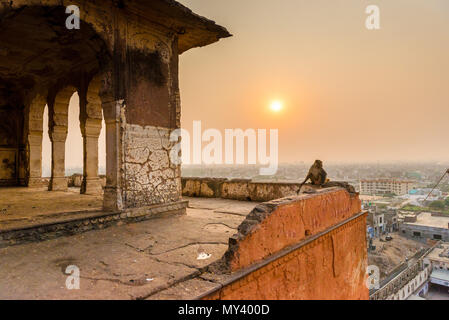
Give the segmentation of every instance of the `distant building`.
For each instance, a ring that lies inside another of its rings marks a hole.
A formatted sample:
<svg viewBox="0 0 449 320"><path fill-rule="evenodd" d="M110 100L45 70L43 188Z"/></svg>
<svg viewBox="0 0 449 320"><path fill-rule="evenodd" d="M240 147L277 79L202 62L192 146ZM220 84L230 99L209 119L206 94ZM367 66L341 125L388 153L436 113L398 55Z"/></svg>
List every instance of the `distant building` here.
<svg viewBox="0 0 449 320"><path fill-rule="evenodd" d="M443 200L444 198L442 191L441 191L437 189L433 190L429 188L422 188L418 189L414 189L410 190L408 194L402 195L401 198L404 199L410 200L409 204L420 206L424 206L429 203L439 200Z"/></svg>
<svg viewBox="0 0 449 320"><path fill-rule="evenodd" d="M414 196L419 196L430 197L427 199L432 200L431 198L433 198L436 200L437 200L443 197L443 192L437 189L425 188L420 188L418 189L414 189L409 191L409 195Z"/></svg>
<svg viewBox="0 0 449 320"><path fill-rule="evenodd" d="M385 231L390 233L399 231L399 218L397 210L386 210L388 211L384 214L385 224Z"/></svg>
<svg viewBox="0 0 449 320"><path fill-rule="evenodd" d="M403 195L408 194L412 189L416 188L416 182L408 180L383 179L382 179L376 179L372 180L360 180L360 193L364 195L390 194Z"/></svg>
<svg viewBox="0 0 449 320"><path fill-rule="evenodd" d="M441 242L427 257L428 261L426 262L432 264L433 269L436 270L443 270L449 272L449 243L445 242Z"/></svg>
<svg viewBox="0 0 449 320"><path fill-rule="evenodd" d="M432 271L432 267L429 263L425 264L425 258L433 248L428 249L423 249L415 254L412 258L398 266L387 278L381 281L379 289L370 291L370 300L397 300L418 299L414 296L425 296L428 290L428 280Z"/></svg>
<svg viewBox="0 0 449 320"><path fill-rule="evenodd" d="M398 232L399 228L399 218L397 210L388 208L380 208L375 206L369 208L368 211L367 223L369 232L368 235L372 238L377 238L381 236L386 233Z"/></svg>
<svg viewBox="0 0 449 320"><path fill-rule="evenodd" d="M432 284L447 287L449 288L449 243L441 243L428 255L424 261L426 263L432 265L432 272L430 276L430 281Z"/></svg>
<svg viewBox="0 0 449 320"><path fill-rule="evenodd" d="M415 216L406 216L403 222L399 226L399 231L402 236L424 242L428 240L442 240L449 243L449 216L445 216L441 214L425 212Z"/></svg>
<svg viewBox="0 0 449 320"><path fill-rule="evenodd" d="M367 222L368 226L372 228L371 234L372 234L374 238L377 238L381 236L385 231L385 221L384 212L380 210L377 210L377 208L374 208L368 211Z"/></svg>
<svg viewBox="0 0 449 320"><path fill-rule="evenodd" d="M408 260L399 266L385 279L380 284L380 289L375 289L370 291L370 300L427 300L429 288L436 287L449 288L449 243L444 243L439 241L430 248L421 250ZM448 292L445 288L442 292Z"/></svg>

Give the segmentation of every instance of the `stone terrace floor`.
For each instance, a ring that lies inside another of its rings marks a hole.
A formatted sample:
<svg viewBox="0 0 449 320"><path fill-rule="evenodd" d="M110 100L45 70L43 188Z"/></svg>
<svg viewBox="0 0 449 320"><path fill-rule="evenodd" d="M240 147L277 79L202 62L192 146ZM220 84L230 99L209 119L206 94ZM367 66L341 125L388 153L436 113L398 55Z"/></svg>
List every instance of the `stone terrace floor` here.
<svg viewBox="0 0 449 320"><path fill-rule="evenodd" d="M237 228L257 203L218 199L184 198L191 201L186 215L166 217L60 238L43 242L26 244L0 249L0 299L178 299L191 299L213 288L217 284L199 277L200 273L199 269L221 258L228 246L228 238L234 234ZM63 273L70 264L80 268L80 290L67 290L66 285L67 275ZM207 259L201 260L197 259L202 252L212 255Z"/></svg>
<svg viewBox="0 0 449 320"><path fill-rule="evenodd" d="M17 187L15 188L0 188L0 230L8 228L21 228L38 223L55 222L61 218L66 218L72 215L77 215L101 211L103 196L98 196L80 195L80 188L69 188L69 192L51 191L47 191L47 188L31 188Z"/></svg>

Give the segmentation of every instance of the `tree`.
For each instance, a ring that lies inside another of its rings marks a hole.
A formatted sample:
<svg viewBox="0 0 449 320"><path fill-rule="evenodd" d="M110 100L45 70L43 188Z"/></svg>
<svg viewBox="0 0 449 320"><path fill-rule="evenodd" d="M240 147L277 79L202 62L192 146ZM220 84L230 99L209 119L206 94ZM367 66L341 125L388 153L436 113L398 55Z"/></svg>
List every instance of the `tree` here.
<svg viewBox="0 0 449 320"><path fill-rule="evenodd" d="M434 202L430 203L429 207L436 209L444 209L445 207L445 202L441 201L432 201Z"/></svg>
<svg viewBox="0 0 449 320"><path fill-rule="evenodd" d="M387 193L383 196L390 198L393 198L397 196L395 193Z"/></svg>
<svg viewBox="0 0 449 320"><path fill-rule="evenodd" d="M444 200L445 205L449 207L449 197Z"/></svg>

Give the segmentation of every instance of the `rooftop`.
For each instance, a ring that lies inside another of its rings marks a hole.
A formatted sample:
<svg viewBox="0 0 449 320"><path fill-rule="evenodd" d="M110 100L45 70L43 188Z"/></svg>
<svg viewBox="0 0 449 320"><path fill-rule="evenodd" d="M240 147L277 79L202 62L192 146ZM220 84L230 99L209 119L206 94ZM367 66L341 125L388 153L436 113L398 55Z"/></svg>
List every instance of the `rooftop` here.
<svg viewBox="0 0 449 320"><path fill-rule="evenodd" d="M361 179L360 182L372 182L389 183L415 183L415 181L409 180L391 179Z"/></svg>
<svg viewBox="0 0 449 320"><path fill-rule="evenodd" d="M441 246L436 247L427 257L428 258L435 261L439 261L447 263L449 263L449 243L442 243Z"/></svg>
<svg viewBox="0 0 449 320"><path fill-rule="evenodd" d="M414 225L425 226L437 228L448 229L449 221L449 216L447 217L432 216L432 214L428 212L420 213L417 217L417 221L415 222L408 222L404 224Z"/></svg>
<svg viewBox="0 0 449 320"><path fill-rule="evenodd" d="M433 270L431 274L431 278L446 282L449 282L449 272L445 270Z"/></svg>
<svg viewBox="0 0 449 320"><path fill-rule="evenodd" d="M134 224L127 224L37 243L24 244L0 249L0 288L8 288L8 290L0 290L0 299L176 299L192 299L216 287L212 274L207 280L198 277L202 268L221 258L228 248L229 237L236 233L238 227L257 203L231 200L195 198L186 198L190 203L186 215L158 218ZM69 265L75 265L80 268L81 290L66 290L65 283L67 276L64 272Z"/></svg>

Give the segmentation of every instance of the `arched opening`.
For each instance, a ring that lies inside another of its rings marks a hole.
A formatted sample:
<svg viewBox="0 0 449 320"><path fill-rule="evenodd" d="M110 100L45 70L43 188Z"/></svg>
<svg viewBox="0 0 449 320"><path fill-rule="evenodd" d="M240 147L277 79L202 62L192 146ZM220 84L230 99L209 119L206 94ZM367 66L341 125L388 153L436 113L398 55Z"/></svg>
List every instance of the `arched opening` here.
<svg viewBox="0 0 449 320"><path fill-rule="evenodd" d="M68 114L68 132L65 153L66 165L65 170L66 176L81 175L82 177L83 171L83 139L80 128L80 104L79 95L76 91L72 96L69 103ZM79 188L81 186L75 185Z"/></svg>
<svg viewBox="0 0 449 320"><path fill-rule="evenodd" d="M81 20L80 30L69 30L66 26L66 15L64 6L45 7L41 6L26 6L19 9L4 7L0 13L0 43L2 43L0 65L0 111L5 114L0 135L1 147L7 150L0 154L0 163L4 163L0 172L4 172L5 178L10 185L20 185L29 183L28 178L31 174L36 180L41 172L42 163L37 163L42 160L37 155L42 147L43 127L43 115L39 114L40 110L47 104L47 100L51 100L63 88L70 85L78 88L101 69L103 63L107 63L109 56L106 46L103 40L90 25ZM37 147L31 149L37 159L27 159L30 125L33 135L33 145ZM74 134L74 130L70 130L70 135ZM32 168L27 168L33 161ZM42 99L36 100L38 94ZM43 157L48 158L48 153ZM34 102L35 106L30 107ZM70 157L69 162L74 158Z"/></svg>
<svg viewBox="0 0 449 320"><path fill-rule="evenodd" d="M58 213L61 209L71 212L95 209L102 210L102 197L88 197L70 192L71 197L77 196L66 203L59 203L52 208L51 204L56 201L52 192L44 192L46 177L50 178L48 189L59 193L59 200L64 198L63 192L68 190L68 175L75 173L83 174L84 154L84 148L86 137L82 134L81 113L82 104L81 91L86 91L90 81L94 75L99 73L110 60L110 55L104 41L96 32L92 26L81 20L80 30L68 30L65 23L67 16L64 6L26 6L19 8L0 7L0 108L0 115L2 119L0 126L0 186L28 186L28 190L10 191L20 193L27 208L20 208L21 212L33 214ZM10 207L12 214L8 217L14 219L14 207ZM32 201L46 199L42 204ZM100 102L100 127L102 118Z"/></svg>
<svg viewBox="0 0 449 320"><path fill-rule="evenodd" d="M48 181L51 176L51 161L52 157L51 150L51 143L48 130L49 126L48 120L49 118L48 109L48 105L45 105L43 116L43 131L42 154L42 177L46 179Z"/></svg>
<svg viewBox="0 0 449 320"><path fill-rule="evenodd" d="M106 171L106 127L103 110L102 111L102 126L99 138L99 143L98 147L99 151L99 173L102 179L105 179Z"/></svg>

